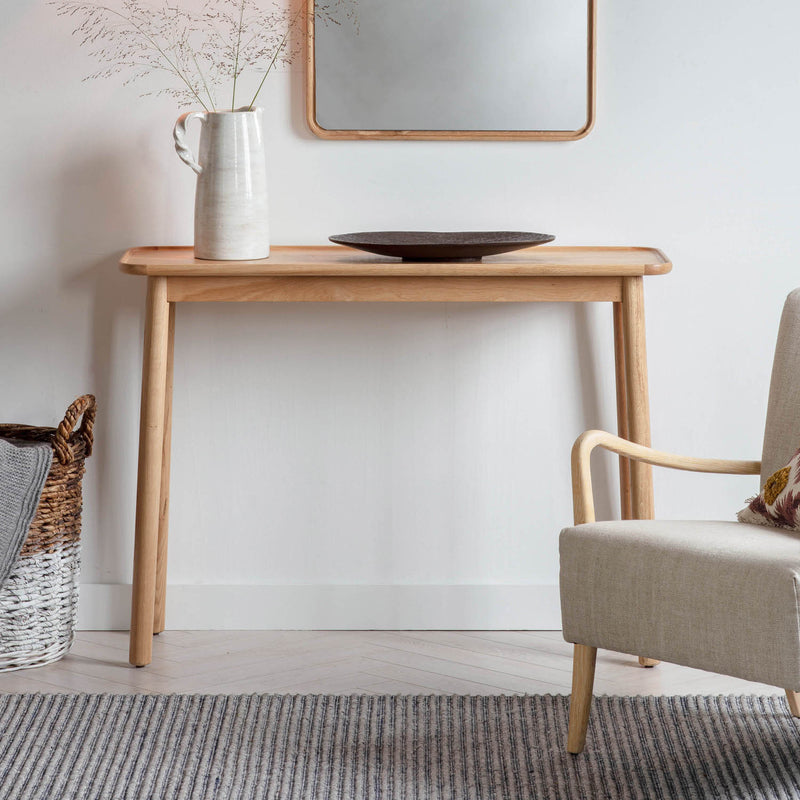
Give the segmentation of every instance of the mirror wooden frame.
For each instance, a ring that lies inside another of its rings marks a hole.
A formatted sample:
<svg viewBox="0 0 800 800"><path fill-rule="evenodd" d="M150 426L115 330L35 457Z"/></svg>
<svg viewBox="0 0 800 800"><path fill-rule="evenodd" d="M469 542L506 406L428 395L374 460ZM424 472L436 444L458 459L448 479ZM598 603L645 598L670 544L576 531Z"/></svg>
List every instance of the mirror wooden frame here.
<svg viewBox="0 0 800 800"><path fill-rule="evenodd" d="M314 134L322 139L337 140L380 139L387 140L477 140L511 141L516 140L571 141L586 137L593 127L595 119L596 72L596 0L587 0L588 15L587 38L587 108L586 123L578 130L358 130L352 129L336 130L324 128L318 124L316 116L315 34L316 0L309 0L306 29L307 52L306 67L306 112L308 125Z"/></svg>

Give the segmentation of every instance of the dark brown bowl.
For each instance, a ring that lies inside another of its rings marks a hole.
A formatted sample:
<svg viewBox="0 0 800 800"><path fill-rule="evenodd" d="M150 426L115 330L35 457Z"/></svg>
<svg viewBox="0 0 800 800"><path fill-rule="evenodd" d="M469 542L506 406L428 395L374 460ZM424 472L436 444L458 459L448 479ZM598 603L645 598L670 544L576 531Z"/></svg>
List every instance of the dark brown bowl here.
<svg viewBox="0 0 800 800"><path fill-rule="evenodd" d="M431 232L409 231L382 231L378 232L362 232L329 236L330 241L379 255L401 258L406 261L480 261L482 257L518 250L553 241L555 236L540 233L496 231L486 232Z"/></svg>

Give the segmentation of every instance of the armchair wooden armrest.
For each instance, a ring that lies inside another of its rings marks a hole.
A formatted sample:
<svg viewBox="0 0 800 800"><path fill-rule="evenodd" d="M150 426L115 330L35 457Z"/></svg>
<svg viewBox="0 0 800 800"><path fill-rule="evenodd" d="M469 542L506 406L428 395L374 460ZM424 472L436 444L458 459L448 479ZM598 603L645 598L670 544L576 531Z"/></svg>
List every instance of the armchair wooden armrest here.
<svg viewBox="0 0 800 800"><path fill-rule="evenodd" d="M590 430L583 433L574 444L571 457L574 519L575 525L595 521L595 516L590 465L590 455L597 446L628 458L654 465L689 471L711 473L752 475L760 473L761 461L715 459L684 456L655 450L649 447L633 443L616 435L600 430Z"/></svg>

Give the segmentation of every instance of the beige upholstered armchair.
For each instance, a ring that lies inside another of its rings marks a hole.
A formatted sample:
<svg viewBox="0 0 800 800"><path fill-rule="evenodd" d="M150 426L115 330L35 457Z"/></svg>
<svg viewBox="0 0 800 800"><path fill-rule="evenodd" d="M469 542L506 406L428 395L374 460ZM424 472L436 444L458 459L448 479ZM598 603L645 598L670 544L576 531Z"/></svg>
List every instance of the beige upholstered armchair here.
<svg viewBox="0 0 800 800"><path fill-rule="evenodd" d="M729 521L663 521L651 520L595 521L589 455L598 446L634 460L682 470L749 475L760 473L761 483L787 463L800 446L800 288L791 293L785 302L773 366L762 461L734 461L677 456L640 446L603 431L587 431L577 441L572 451L574 526L563 530L560 537L560 583L564 638L575 645L567 750L580 753L586 741L597 647L676 663L774 685L785 689L792 715L800 717L800 533L780 528Z"/></svg>

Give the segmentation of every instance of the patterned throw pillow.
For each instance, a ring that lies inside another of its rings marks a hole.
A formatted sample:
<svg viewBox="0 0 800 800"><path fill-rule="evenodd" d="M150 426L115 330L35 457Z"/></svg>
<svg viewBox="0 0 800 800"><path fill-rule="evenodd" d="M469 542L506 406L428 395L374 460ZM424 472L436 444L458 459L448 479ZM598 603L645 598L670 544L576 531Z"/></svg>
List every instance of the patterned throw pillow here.
<svg viewBox="0 0 800 800"><path fill-rule="evenodd" d="M763 524L789 529L800 530L800 449L786 465L768 478L760 494L750 499L747 506L736 515L740 522Z"/></svg>

